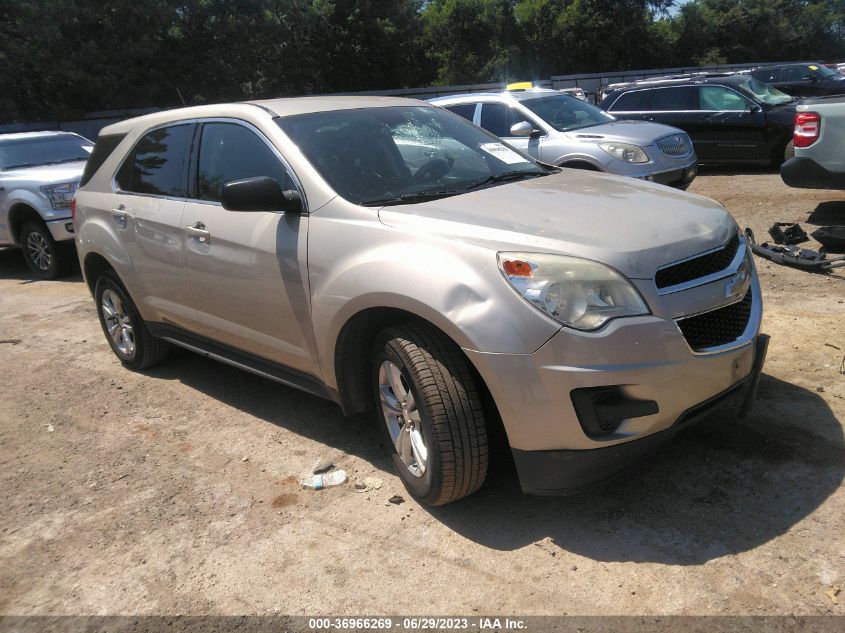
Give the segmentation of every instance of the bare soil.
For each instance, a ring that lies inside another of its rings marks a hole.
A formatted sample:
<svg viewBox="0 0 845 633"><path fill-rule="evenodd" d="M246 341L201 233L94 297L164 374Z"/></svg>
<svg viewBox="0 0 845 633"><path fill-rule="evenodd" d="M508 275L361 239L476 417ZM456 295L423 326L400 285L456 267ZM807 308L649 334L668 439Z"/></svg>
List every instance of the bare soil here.
<svg viewBox="0 0 845 633"><path fill-rule="evenodd" d="M845 350L845 268L833 275L812 274L757 260L765 297L764 330L773 336L756 410L748 421L722 414L682 435L636 473L595 492L563 499L522 496L510 463L495 463L485 488L467 500L432 511L409 499L383 454L377 429L369 417L344 418L334 405L186 352L176 352L168 363L142 374L125 370L111 353L98 326L92 299L79 276L56 282L35 281L14 249L0 251L0 614L497 614L845 614L845 554L845 443L845 376L839 372ZM789 190L775 172L708 170L693 183L690 191L717 199L762 239L774 221L845 225L845 192ZM318 492L300 489L296 478L318 458L327 458L351 475L349 484ZM353 487L367 476L382 479L382 488L359 494ZM395 494L406 499L399 505L387 502Z"/></svg>

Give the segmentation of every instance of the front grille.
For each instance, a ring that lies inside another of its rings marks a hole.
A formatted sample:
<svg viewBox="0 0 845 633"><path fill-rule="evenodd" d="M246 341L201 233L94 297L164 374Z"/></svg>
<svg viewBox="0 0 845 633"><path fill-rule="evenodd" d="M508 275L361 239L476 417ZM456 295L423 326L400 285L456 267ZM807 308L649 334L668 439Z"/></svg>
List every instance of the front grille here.
<svg viewBox="0 0 845 633"><path fill-rule="evenodd" d="M734 342L743 334L750 318L753 296L750 288L742 300L731 305L698 315L678 320L677 324L689 345L695 351L701 351Z"/></svg>
<svg viewBox="0 0 845 633"><path fill-rule="evenodd" d="M666 155L673 156L683 156L687 154L691 151L691 143L689 138L686 134L678 134L665 137L657 141L658 146Z"/></svg>
<svg viewBox="0 0 845 633"><path fill-rule="evenodd" d="M658 270L655 277L656 284L659 289L673 286L719 272L728 267L735 257L740 244L740 239L738 235L734 235L721 249Z"/></svg>

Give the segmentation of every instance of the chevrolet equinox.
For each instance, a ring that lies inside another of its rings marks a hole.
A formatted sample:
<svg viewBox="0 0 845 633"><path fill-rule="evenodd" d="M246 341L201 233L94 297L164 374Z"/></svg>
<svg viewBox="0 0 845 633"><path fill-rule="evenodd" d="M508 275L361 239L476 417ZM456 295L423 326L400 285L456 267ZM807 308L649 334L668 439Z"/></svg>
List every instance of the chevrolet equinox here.
<svg viewBox="0 0 845 633"><path fill-rule="evenodd" d="M108 344L126 368L142 369L161 361L174 344L336 402L346 414L374 410L399 477L415 499L434 506L475 492L485 480L492 427L504 429L524 492L545 494L577 491L633 464L646 451L730 401L749 408L765 356L767 336L760 334L761 293L750 251L734 220L719 203L653 183L545 165L449 111L407 98L307 97L170 110L113 124L101 132L73 206L78 253Z"/></svg>

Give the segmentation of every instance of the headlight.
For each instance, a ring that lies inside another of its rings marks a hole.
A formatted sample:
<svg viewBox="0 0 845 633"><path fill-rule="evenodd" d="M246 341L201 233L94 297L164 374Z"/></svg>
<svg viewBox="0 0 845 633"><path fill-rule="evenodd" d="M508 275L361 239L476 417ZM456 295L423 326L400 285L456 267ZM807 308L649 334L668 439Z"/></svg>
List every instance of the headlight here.
<svg viewBox="0 0 845 633"><path fill-rule="evenodd" d="M70 203L78 186L78 182L70 182L58 184L41 186L41 190L49 199L54 210L65 209L70 207Z"/></svg>
<svg viewBox="0 0 845 633"><path fill-rule="evenodd" d="M647 163L649 159L645 152L639 147L635 145L625 143L609 142L598 143L598 145L601 149L621 160L627 163Z"/></svg>
<svg viewBox="0 0 845 633"><path fill-rule="evenodd" d="M531 253L499 252L498 257L499 267L506 279L527 301L558 322L576 329L587 331L598 329L613 318L650 314L649 310L639 293L626 278L606 265L589 260L561 255Z"/></svg>

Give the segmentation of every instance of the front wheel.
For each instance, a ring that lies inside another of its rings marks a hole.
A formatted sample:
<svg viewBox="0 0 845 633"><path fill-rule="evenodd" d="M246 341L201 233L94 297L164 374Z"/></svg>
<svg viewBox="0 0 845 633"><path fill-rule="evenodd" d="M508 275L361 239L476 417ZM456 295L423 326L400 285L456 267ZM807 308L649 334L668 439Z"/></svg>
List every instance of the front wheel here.
<svg viewBox="0 0 845 633"><path fill-rule="evenodd" d="M57 243L46 226L38 222L28 222L21 230L19 239L25 262L33 273L42 279L50 280L63 276L69 272L73 264L73 249L71 245Z"/></svg>
<svg viewBox="0 0 845 633"><path fill-rule="evenodd" d="M387 329L380 333L372 358L372 378L378 418L394 465L408 492L421 503L433 506L446 504L475 492L485 481L488 463L488 442L480 395L470 365L458 346L436 329L423 323L409 323Z"/></svg>

